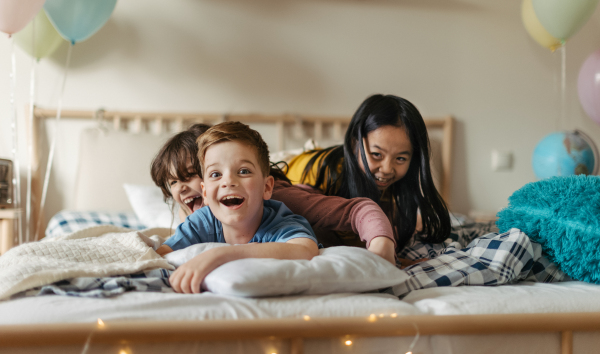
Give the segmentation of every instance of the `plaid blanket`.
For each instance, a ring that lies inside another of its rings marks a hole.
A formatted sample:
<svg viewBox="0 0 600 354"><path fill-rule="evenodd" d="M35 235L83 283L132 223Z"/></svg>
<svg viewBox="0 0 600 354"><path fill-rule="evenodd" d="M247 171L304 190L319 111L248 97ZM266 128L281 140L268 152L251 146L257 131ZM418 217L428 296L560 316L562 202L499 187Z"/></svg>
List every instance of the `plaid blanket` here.
<svg viewBox="0 0 600 354"><path fill-rule="evenodd" d="M570 279L543 255L540 245L530 241L529 237L516 228L504 233L490 232L483 236L477 237L483 232L494 231L495 225L489 224L478 224L454 229L451 237L442 244L426 244L416 240L399 254L399 258L415 260L427 258L428 260L404 268L411 278L406 282L382 291L401 297L414 290L442 286L477 285L492 286L513 283L520 280L543 282L556 282ZM87 297L110 297L132 290L139 291L172 292L168 280L172 272L164 269L156 270L121 276L101 278L85 277L69 279L39 288L26 291L13 296L17 297L53 294Z"/></svg>
<svg viewBox="0 0 600 354"><path fill-rule="evenodd" d="M122 212L106 212L84 211L61 211L52 217L49 221L44 235L49 238L61 235L69 234L92 226L103 225L112 225L131 229L140 230L147 228L134 213Z"/></svg>
<svg viewBox="0 0 600 354"><path fill-rule="evenodd" d="M101 298L112 297L128 291L165 292L174 292L170 286L168 279L173 271L162 269L155 269L127 275L111 277L80 277L63 280L46 286L35 288L13 295L10 299L41 295L66 295L71 296Z"/></svg>

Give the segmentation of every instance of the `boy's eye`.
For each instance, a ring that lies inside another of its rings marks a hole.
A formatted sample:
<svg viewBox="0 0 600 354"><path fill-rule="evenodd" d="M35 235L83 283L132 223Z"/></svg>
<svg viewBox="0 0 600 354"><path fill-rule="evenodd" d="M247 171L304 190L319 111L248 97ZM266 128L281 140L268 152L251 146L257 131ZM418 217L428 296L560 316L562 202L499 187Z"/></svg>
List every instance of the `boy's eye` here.
<svg viewBox="0 0 600 354"><path fill-rule="evenodd" d="M211 172L209 175L210 178L217 178L221 176L221 174L220 173L215 171L216 172Z"/></svg>
<svg viewBox="0 0 600 354"><path fill-rule="evenodd" d="M250 174L251 172L250 170L246 168L241 168L243 169L240 169L239 173L244 175L245 174Z"/></svg>

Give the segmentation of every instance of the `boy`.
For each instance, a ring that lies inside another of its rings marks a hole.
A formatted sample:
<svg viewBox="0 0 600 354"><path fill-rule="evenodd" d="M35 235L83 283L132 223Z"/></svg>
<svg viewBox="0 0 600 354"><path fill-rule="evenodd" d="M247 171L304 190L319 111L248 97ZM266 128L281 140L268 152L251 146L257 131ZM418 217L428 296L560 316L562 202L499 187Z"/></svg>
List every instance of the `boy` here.
<svg viewBox="0 0 600 354"><path fill-rule="evenodd" d="M269 200L273 191L274 179L269 173L269 158L267 146L258 132L239 122L225 122L212 127L198 138L198 156L203 177L201 185L205 206L188 217L177 229L175 235L166 241L156 252L162 255L197 243L210 242L221 242L237 245L233 247L222 247L211 249L195 257L177 269L169 279L172 287L177 292L190 293L199 293L201 283L205 276L220 265L234 260L246 258L310 259L319 253L315 235L309 223L303 217L294 214L281 202Z"/></svg>

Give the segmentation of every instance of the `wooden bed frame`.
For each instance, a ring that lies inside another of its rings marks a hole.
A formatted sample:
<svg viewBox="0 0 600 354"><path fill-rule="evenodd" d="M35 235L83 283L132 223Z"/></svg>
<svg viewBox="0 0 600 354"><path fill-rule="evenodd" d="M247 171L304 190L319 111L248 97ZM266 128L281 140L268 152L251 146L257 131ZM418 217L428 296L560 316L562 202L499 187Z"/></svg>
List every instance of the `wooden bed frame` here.
<svg viewBox="0 0 600 354"><path fill-rule="evenodd" d="M547 314L457 315L449 316L421 315L415 316L381 317L374 315L366 317L288 319L228 320L193 321L122 321L79 324L48 324L0 326L0 348L56 346L94 344L123 344L216 341L240 339L290 340L290 354L303 354L303 340L313 338L337 338L341 340L371 337L421 336L434 335L464 335L538 333L561 333L561 354L573 354L573 332L600 332L600 313L553 313Z"/></svg>
<svg viewBox="0 0 600 354"><path fill-rule="evenodd" d="M600 313L544 313L534 314L435 316L431 315L389 317L374 314L368 317L238 320L184 321L169 321L103 322L83 324L48 324L0 326L0 348L21 347L31 347L93 343L140 343L206 341L240 339L282 339L290 341L290 352L296 354L303 353L303 340L310 338L350 338L396 336L435 335L500 334L507 333L561 333L561 354L573 354L573 332L600 332ZM284 125L310 123L315 125L314 129L317 140L325 124L331 124L335 135L341 137L343 124L347 124L349 117L324 117L289 115L232 114L196 114L96 111L62 111L62 118L77 118L109 120L116 128L131 123L134 130L140 130L150 122L154 122L155 133L161 131L168 121L177 132L193 122L215 123L227 120L239 120L247 123L266 122L277 124L279 148L283 148L283 137ZM426 119L427 127L441 129L443 133L443 164L441 194L449 203L452 163L452 151L454 122L452 116L439 119ZM38 143L40 121L56 116L56 111L36 108L35 113L33 142ZM37 153L34 159L34 194L39 196L41 183L40 157Z"/></svg>

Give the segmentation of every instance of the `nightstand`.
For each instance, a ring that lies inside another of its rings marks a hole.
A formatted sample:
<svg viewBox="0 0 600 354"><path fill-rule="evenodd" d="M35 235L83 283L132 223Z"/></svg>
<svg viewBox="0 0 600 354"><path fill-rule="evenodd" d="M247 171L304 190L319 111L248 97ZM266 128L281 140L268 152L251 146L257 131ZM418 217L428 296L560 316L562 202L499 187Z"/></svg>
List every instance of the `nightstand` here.
<svg viewBox="0 0 600 354"><path fill-rule="evenodd" d="M15 222L20 212L20 209L0 209L0 255L3 254L11 248L12 248L14 244L15 228Z"/></svg>

